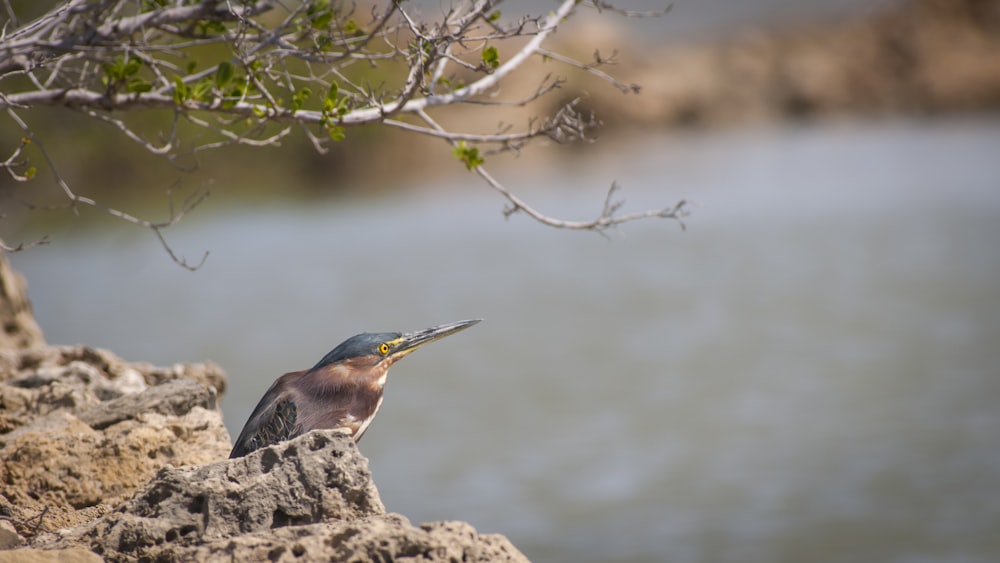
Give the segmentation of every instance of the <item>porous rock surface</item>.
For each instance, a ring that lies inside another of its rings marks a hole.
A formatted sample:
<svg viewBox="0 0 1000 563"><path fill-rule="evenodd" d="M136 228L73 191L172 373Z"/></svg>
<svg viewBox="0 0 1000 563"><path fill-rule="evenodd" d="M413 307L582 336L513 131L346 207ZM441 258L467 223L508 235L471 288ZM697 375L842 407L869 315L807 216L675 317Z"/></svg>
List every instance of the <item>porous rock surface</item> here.
<svg viewBox="0 0 1000 563"><path fill-rule="evenodd" d="M47 347L22 350L0 350L0 561L224 561L243 560L301 561L324 560L351 561L527 561L504 536L479 534L468 523L441 522L415 526L399 515L386 513L364 459L351 439L334 431L318 431L234 460L226 459L231 445L217 406L217 394L225 388L225 375L213 364L185 365L163 368L125 362L109 352L83 347Z"/></svg>
<svg viewBox="0 0 1000 563"><path fill-rule="evenodd" d="M158 368L145 364L130 364L106 351L77 346L0 350L0 516L15 537L0 538L0 543L18 545L38 534L93 519L129 497L164 465L199 465L225 457L229 447L229 438L216 403L218 394L225 386L224 374L217 366L206 364Z"/></svg>
<svg viewBox="0 0 1000 563"><path fill-rule="evenodd" d="M397 560L446 561L526 561L504 536L478 534L470 525L458 522L436 523L415 527L400 515L386 514L366 463L351 439L335 431L314 431L294 440L260 450L245 457L194 467L163 469L133 497L96 521L40 538L38 544L61 549L84 546L112 561L140 560L159 561L225 561L242 560L301 561L324 560L347 561Z"/></svg>

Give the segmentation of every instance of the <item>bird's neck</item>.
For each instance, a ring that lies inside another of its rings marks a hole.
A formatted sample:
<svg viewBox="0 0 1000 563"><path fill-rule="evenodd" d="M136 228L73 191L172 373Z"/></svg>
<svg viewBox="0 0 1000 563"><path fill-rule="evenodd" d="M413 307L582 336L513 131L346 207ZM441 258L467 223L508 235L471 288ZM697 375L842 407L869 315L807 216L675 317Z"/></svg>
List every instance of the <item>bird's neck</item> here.
<svg viewBox="0 0 1000 563"><path fill-rule="evenodd" d="M361 365L350 365L350 360L341 363L322 367L305 374L298 382L298 386L309 394L328 396L339 394L346 392L366 390L381 392L384 387L389 366L382 364L359 366Z"/></svg>

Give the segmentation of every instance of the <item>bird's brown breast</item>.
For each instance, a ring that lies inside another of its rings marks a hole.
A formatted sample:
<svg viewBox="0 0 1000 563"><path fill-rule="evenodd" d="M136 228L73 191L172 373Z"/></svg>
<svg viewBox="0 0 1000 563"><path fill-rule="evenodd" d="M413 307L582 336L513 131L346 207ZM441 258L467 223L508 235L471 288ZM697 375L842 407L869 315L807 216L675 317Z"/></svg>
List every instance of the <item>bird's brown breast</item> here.
<svg viewBox="0 0 1000 563"><path fill-rule="evenodd" d="M348 365L353 362L349 360L339 364L325 367L305 375L294 383L296 401L299 405L299 421L306 430L319 428L342 429L359 439L365 431L381 405L387 368L377 365Z"/></svg>

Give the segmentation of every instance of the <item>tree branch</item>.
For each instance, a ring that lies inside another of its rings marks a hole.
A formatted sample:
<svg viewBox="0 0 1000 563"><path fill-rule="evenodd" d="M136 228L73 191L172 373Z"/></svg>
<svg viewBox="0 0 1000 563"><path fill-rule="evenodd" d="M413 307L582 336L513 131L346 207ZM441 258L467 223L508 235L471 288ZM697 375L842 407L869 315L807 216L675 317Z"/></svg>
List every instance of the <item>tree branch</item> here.
<svg viewBox="0 0 1000 563"><path fill-rule="evenodd" d="M7 113L22 129L27 136L37 145L53 175L69 201L70 207L77 213L79 204L86 205L129 223L152 230L156 235L161 244L175 263L192 271L196 270L203 265L209 253L206 251L197 265L191 265L182 257L178 257L162 235L162 230L176 224L206 199L209 194L206 190L188 198L180 211L175 214L171 208L171 216L164 222L153 222L139 218L115 208L104 205L91 198L76 194L62 177L49 153L27 125L13 110L8 109Z"/></svg>
<svg viewBox="0 0 1000 563"><path fill-rule="evenodd" d="M21 145L4 150L10 156L0 164L16 181L28 181L35 175L24 150L29 141L37 146L57 186L73 210L86 206L152 231L175 262L196 269L174 253L160 232L180 220L207 196L207 191L188 201L165 222L150 222L75 192L57 169L56 161L17 113L23 109L62 107L72 109L110 127L151 153L177 164L178 158L229 145L272 147L298 129L320 154L333 142L345 139L345 128L378 123L448 142L457 158L509 202L505 214L520 212L552 227L602 232L627 221L649 218L681 219L688 212L684 200L668 208L621 215L613 183L595 220L567 221L540 213L489 174L482 166L485 157L502 151L519 151L537 137L561 143L588 139L590 130L600 124L592 115L582 115L574 101L530 119L522 129L500 123L493 131L451 131L430 116L454 106L528 107L566 83L562 77L541 77L535 91L517 100L500 95L502 86L535 55L552 59L600 78L623 92L638 92L639 85L624 83L597 67L614 62L595 51L594 62L581 62L544 46L581 4L635 18L667 12L642 13L621 9L603 0L562 0L548 16L501 21L497 0L458 0L438 21L419 21L402 2L390 1L362 15L354 4L325 0L200 0L196 1L64 0L42 17L21 25L12 2L3 0L8 16L0 37L0 106L25 133ZM173 124L154 141L142 133L145 124L134 117L145 112L170 112ZM196 142L185 136L189 124L207 135Z"/></svg>
<svg viewBox="0 0 1000 563"><path fill-rule="evenodd" d="M481 164L472 168L493 190L501 194L510 203L503 211L505 218L521 211L541 224L557 228L576 230L591 230L599 233L623 223L648 218L676 219L684 231L687 227L682 220L688 213L686 200L680 200L672 206L657 210L652 210L620 216L614 216L618 209L623 205L623 201L612 201L613 195L619 188L615 182L608 190L602 210L596 219L585 221L572 221L559 219L540 212L500 183ZM418 115L431 127L442 133L447 132L425 112L421 111ZM458 146L458 141L445 137L453 147Z"/></svg>

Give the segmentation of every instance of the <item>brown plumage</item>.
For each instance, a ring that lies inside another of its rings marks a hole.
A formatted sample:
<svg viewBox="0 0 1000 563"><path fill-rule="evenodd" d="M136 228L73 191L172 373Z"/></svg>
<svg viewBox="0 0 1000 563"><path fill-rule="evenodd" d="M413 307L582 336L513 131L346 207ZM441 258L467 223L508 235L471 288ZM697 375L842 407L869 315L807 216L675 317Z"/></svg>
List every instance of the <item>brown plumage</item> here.
<svg viewBox="0 0 1000 563"><path fill-rule="evenodd" d="M359 441L381 406L387 373L394 362L422 346L476 324L480 320L468 320L406 334L396 333L365 333L354 336L339 345L309 370L286 373L274 382L257 405L235 443L229 458L241 457L260 448L293 438L314 429L339 429Z"/></svg>

